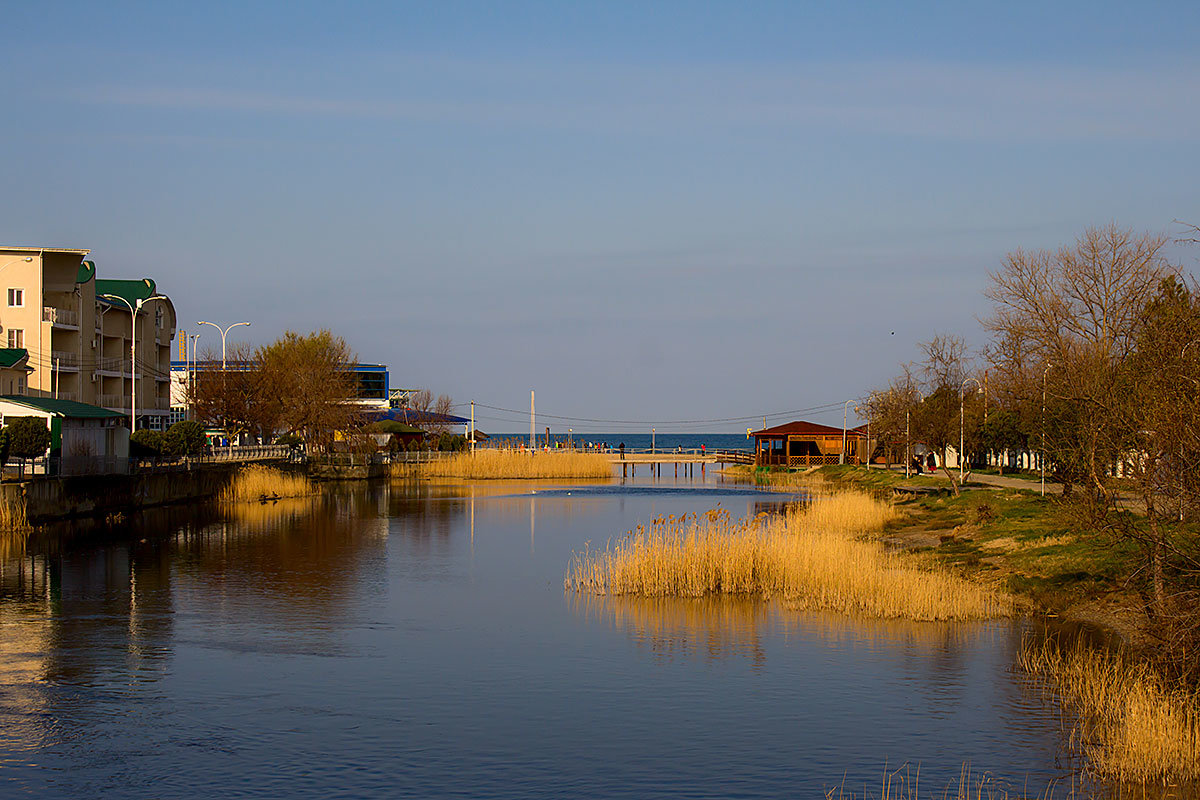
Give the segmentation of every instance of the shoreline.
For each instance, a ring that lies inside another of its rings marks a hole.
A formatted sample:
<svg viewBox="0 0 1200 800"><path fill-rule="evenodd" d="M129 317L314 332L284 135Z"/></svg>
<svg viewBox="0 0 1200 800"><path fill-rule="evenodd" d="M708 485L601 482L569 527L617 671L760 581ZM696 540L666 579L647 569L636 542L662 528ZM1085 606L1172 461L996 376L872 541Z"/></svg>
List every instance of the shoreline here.
<svg viewBox="0 0 1200 800"><path fill-rule="evenodd" d="M894 496L899 516L878 535L885 543L913 554L919 560L950 566L971 581L1007 592L1024 612L1060 623L1083 626L1138 654L1148 650L1147 617L1140 596L1126 584L1135 556L1131 547L1104 541L1077 530L1050 493L1042 497L1037 480L1014 476L1013 486L968 483L958 497L952 494L948 480L943 475L905 477L882 468L869 470L853 466L816 467L803 473L756 473L753 467L730 467L723 474L781 491L838 486L887 491ZM759 479L764 475L773 478L769 483Z"/></svg>

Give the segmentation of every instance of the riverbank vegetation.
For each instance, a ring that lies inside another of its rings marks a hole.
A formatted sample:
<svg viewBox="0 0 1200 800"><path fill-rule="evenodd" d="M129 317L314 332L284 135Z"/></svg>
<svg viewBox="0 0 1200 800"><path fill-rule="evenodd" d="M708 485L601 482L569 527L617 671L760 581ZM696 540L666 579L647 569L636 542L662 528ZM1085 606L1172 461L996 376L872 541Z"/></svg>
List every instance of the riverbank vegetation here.
<svg viewBox="0 0 1200 800"><path fill-rule="evenodd" d="M1053 250L1012 250L992 275L986 294L993 307L983 324L991 342L977 355L968 350L962 337L942 333L921 346L921 358L900 367L897 376L869 396L866 413L888 459L903 460L909 443L935 455L951 491L958 493L958 470L945 467L962 440L967 465L1018 463L1035 469L1041 459L1061 493L1060 507L1079 548L1120 550L1123 568L1111 580L1138 601L1147 648L1163 675L1200 688L1200 573L1200 400L1195 379L1200 369L1200 287L1181 265L1170 261L1172 239L1164 233L1138 232L1112 224L1087 230L1074 242ZM1194 229L1180 241L1196 241Z"/></svg>
<svg viewBox="0 0 1200 800"><path fill-rule="evenodd" d="M473 453L467 452L421 464L396 464L401 469L393 471L395 477L410 477L413 471L425 476L477 480L513 479L607 479L613 477L613 467L607 455L570 451L528 452L505 450L480 449Z"/></svg>
<svg viewBox="0 0 1200 800"><path fill-rule="evenodd" d="M919 565L915 559L862 536L879 531L895 512L889 503L859 492L845 492L815 498L810 505L781 516L733 520L726 510L712 510L705 515L659 518L600 550L577 553L564 582L570 591L622 595L699 597L724 594L771 597L797 608L832 610L845 613L924 620L960 620L999 617L1011 612L1007 598L991 589L967 581L936 565Z"/></svg>
<svg viewBox="0 0 1200 800"><path fill-rule="evenodd" d="M317 490L316 486L307 476L262 465L249 465L239 470L223 490L219 498L221 502L230 503L261 502L283 498L302 497L314 494Z"/></svg>
<svg viewBox="0 0 1200 800"><path fill-rule="evenodd" d="M1070 740L1086 755L1091 770L1104 777L1126 782L1200 785L1200 702L1195 694L1174 689L1146 665L1093 647L1076 646L1065 648L1048 642L1024 649L1019 660L1021 668L1044 679L1076 721Z"/></svg>

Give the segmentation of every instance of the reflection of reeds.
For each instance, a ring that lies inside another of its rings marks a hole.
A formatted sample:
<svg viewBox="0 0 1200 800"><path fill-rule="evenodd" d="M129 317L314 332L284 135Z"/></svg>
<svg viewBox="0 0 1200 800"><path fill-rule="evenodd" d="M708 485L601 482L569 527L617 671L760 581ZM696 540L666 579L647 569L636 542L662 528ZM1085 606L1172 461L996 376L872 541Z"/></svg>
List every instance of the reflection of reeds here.
<svg viewBox="0 0 1200 800"><path fill-rule="evenodd" d="M310 496L284 498L269 502L234 503L229 506L227 512L230 520L239 524L249 531L275 530L286 526L297 520L309 516L316 509L319 498Z"/></svg>
<svg viewBox="0 0 1200 800"><path fill-rule="evenodd" d="M702 516L658 518L603 550L576 554L565 581L567 590L605 594L696 597L719 594L735 594L778 597L795 606L883 617L902 617L920 620L993 618L1010 612L1007 600L940 568L917 569L905 554L889 551L880 542L858 539L858 535L878 529L894 512L889 504L860 493L844 493L815 499L810 505L785 516L767 519L761 517L734 522L725 510L713 510Z"/></svg>
<svg viewBox="0 0 1200 800"><path fill-rule="evenodd" d="M28 531L29 525L26 516L24 497L19 487L5 487L4 491L0 493L0 531Z"/></svg>
<svg viewBox="0 0 1200 800"><path fill-rule="evenodd" d="M760 627L767 619L769 605L757 601L733 601L723 598L717 599L617 597L580 594L574 597L575 610L587 619L608 622L628 633L639 646L645 646L662 658L703 656L706 660L716 660L729 656L747 657L758 663L765 661L765 652L760 639Z"/></svg>
<svg viewBox="0 0 1200 800"><path fill-rule="evenodd" d="M449 458L433 461L424 467L424 474L437 477L453 477L479 480L496 479L593 479L611 478L614 472L607 455L575 452L525 452L506 450L480 450L473 453L461 453Z"/></svg>
<svg viewBox="0 0 1200 800"><path fill-rule="evenodd" d="M254 502L289 497L300 497L310 495L316 492L315 484L305 476L261 465L248 465L238 471L222 492L220 498L221 502Z"/></svg>
<svg viewBox="0 0 1200 800"><path fill-rule="evenodd" d="M1108 651L1080 645L1065 648L1049 642L1023 648L1019 663L1023 669L1043 677L1052 686L1078 719L1072 738L1089 760L1092 769L1102 775L1122 781L1151 782L1200 782L1200 697L1173 691L1146 666L1126 661Z"/></svg>

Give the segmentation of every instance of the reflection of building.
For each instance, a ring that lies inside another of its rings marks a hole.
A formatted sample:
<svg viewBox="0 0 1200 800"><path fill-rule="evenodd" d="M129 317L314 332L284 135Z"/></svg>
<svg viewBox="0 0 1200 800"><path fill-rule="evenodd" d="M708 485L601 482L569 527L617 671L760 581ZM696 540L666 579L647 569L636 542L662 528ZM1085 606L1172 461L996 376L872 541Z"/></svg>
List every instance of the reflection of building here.
<svg viewBox="0 0 1200 800"><path fill-rule="evenodd" d="M24 390L16 390L16 375L0 376L4 392L88 403L129 414L133 381L130 350L131 308L143 303L137 317L137 405L139 425L160 429L169 411L169 360L171 343L175 334L175 313L171 300L158 296L154 280L97 280L95 262L83 260L89 250L66 248L0 247L0 342L10 350L27 350L27 377Z"/></svg>
<svg viewBox="0 0 1200 800"><path fill-rule="evenodd" d="M221 372L220 360L202 360L194 361L176 360L170 362L170 404L172 421L187 418L187 401L189 384L193 381L198 385L208 377ZM357 393L355 402L367 410L387 410L389 402L389 371L385 364L356 364L351 367L356 380ZM239 361L226 361L226 369L230 371L249 371L257 365L253 362Z"/></svg>

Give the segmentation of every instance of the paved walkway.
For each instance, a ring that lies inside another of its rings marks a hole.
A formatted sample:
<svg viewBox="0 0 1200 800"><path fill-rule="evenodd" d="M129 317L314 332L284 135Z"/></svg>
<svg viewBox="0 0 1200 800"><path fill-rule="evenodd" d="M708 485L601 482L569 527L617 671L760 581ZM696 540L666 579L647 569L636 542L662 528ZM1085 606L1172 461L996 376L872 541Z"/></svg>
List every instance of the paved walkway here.
<svg viewBox="0 0 1200 800"><path fill-rule="evenodd" d="M1032 480L1022 477L1015 477L976 473L970 473L969 481L1000 487L1029 490L1040 491L1041 485L1040 480ZM1062 484L1047 481L1045 485L1046 493L1061 494L1062 490Z"/></svg>

